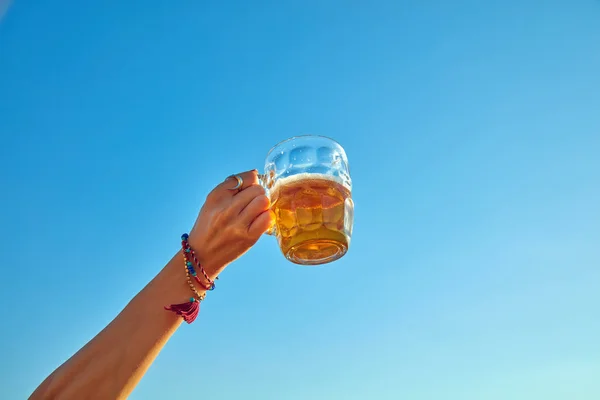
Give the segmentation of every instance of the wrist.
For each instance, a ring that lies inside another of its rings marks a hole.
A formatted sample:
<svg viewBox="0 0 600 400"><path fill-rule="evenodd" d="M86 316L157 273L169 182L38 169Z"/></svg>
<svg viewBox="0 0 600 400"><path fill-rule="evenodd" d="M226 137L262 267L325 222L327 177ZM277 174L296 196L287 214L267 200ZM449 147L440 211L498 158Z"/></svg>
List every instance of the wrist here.
<svg viewBox="0 0 600 400"><path fill-rule="evenodd" d="M210 279L214 281L223 270L227 267L228 263L220 259L216 252L211 250L205 243L206 241L201 238L196 232L192 231L189 236L188 241L191 248L199 263Z"/></svg>
<svg viewBox="0 0 600 400"><path fill-rule="evenodd" d="M210 279L213 281L218 278L219 274L227 267L221 263L219 263L203 262L199 260L201 264L202 267Z"/></svg>
<svg viewBox="0 0 600 400"><path fill-rule="evenodd" d="M168 288L164 288L170 297L168 301L178 301L182 299L190 298L193 294L188 282L186 274L186 270L183 258L180 251L174 255L169 263L168 263L160 274L165 276L164 281ZM193 282L196 291L201 294L204 294L205 288L201 287L195 282Z"/></svg>
<svg viewBox="0 0 600 400"><path fill-rule="evenodd" d="M192 292L196 294L196 297L201 300L204 296L205 291L214 289L215 285L214 282L226 265L212 257L205 257L209 253L201 250L206 250L191 244L197 242L192 240L188 234L183 234L181 238L181 258L183 263L185 279ZM196 293L201 291L203 293Z"/></svg>
<svg viewBox="0 0 600 400"><path fill-rule="evenodd" d="M180 282L184 282L181 278L185 276L185 281L189 289L189 298L183 302L175 302L168 305L164 306L165 310L171 311L181 317L189 324L195 320L199 312L200 302L204 299L206 291L213 290L215 286L214 280L223 267L216 263L211 266L207 272L198 259L195 252L189 243L187 234L183 234L181 238L182 243L181 257L183 262L183 272L180 272L182 268L177 268L176 255L172 258L168 272L172 279L180 279ZM182 288L184 285L177 284L175 288Z"/></svg>

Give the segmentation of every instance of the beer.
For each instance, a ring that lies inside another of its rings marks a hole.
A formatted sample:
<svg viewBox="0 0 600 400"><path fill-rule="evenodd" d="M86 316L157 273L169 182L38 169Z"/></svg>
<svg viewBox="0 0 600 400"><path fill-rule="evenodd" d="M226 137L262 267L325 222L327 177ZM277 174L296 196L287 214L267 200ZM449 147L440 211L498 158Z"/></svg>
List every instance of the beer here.
<svg viewBox="0 0 600 400"><path fill-rule="evenodd" d="M334 176L311 173L301 173L296 175L278 179L270 192L272 207L276 217L276 234L281 250L290 261L302 264L320 264L332 261L341 257L347 252L352 232L353 216L353 205L350 189Z"/></svg>

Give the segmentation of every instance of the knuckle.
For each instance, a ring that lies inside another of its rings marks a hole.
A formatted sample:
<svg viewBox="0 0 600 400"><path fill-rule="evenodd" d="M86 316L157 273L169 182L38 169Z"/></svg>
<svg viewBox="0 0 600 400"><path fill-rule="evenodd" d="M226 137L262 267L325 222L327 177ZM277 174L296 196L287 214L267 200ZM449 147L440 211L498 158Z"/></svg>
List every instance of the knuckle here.
<svg viewBox="0 0 600 400"><path fill-rule="evenodd" d="M247 177L244 177L244 178L249 184L254 185L258 184L259 180L258 179L258 171L256 170L252 170L247 173Z"/></svg>
<svg viewBox="0 0 600 400"><path fill-rule="evenodd" d="M233 197L233 201L237 207L241 208L250 202L254 201L254 199L264 193L264 191L260 185L252 185L244 190L240 195Z"/></svg>
<svg viewBox="0 0 600 400"><path fill-rule="evenodd" d="M236 226L235 234L233 236L232 234L235 243L238 244L242 244L245 242L246 236L246 229L245 227L240 225L241 226Z"/></svg>
<svg viewBox="0 0 600 400"><path fill-rule="evenodd" d="M270 200L264 193L259 195L258 195L255 199L257 206L263 210L269 208L270 204Z"/></svg>
<svg viewBox="0 0 600 400"><path fill-rule="evenodd" d="M257 196L264 195L265 193L264 188L258 184L253 184L252 186L248 188L255 197Z"/></svg>
<svg viewBox="0 0 600 400"><path fill-rule="evenodd" d="M245 227L239 224L235 224L237 225L232 230L231 235L235 242L240 243L244 243L247 238L247 233Z"/></svg>
<svg viewBox="0 0 600 400"><path fill-rule="evenodd" d="M216 227L221 229L227 226L229 218L226 212L218 212L214 217L214 223Z"/></svg>
<svg viewBox="0 0 600 400"><path fill-rule="evenodd" d="M234 216L236 215L235 210L233 207L229 206L222 211L222 217L224 220L231 221Z"/></svg>
<svg viewBox="0 0 600 400"><path fill-rule="evenodd" d="M217 203L220 199L221 196L220 195L218 190L217 189L213 189L206 197L206 202L212 204L213 204Z"/></svg>
<svg viewBox="0 0 600 400"><path fill-rule="evenodd" d="M212 203L215 196L214 197L214 192L210 192L206 195L205 199L205 203L209 203L208 204Z"/></svg>

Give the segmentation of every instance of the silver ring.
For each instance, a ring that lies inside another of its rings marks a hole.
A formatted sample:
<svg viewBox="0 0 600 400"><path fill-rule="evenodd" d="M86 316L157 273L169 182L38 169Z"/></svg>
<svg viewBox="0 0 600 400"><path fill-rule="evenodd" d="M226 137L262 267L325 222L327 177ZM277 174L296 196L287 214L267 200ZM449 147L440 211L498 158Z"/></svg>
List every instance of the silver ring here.
<svg viewBox="0 0 600 400"><path fill-rule="evenodd" d="M237 191L241 190L241 188L243 184L243 180L241 176L239 175L232 175L228 178L234 177L237 181L237 183L235 187L231 188L228 189L233 191L233 190Z"/></svg>

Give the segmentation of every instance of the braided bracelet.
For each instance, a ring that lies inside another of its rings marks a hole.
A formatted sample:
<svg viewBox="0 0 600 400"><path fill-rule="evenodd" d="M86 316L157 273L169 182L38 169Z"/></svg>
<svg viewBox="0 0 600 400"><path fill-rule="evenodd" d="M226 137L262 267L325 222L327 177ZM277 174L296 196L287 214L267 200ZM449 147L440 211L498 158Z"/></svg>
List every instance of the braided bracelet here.
<svg viewBox="0 0 600 400"><path fill-rule="evenodd" d="M197 259L195 253L189 244L187 234L182 234L182 252L185 264L186 264L187 274L192 276L204 289L209 290L214 290L215 284L206 273L204 269ZM192 258L195 264L202 274L208 283L208 287L199 277L194 269L194 265L188 258L188 254Z"/></svg>
<svg viewBox="0 0 600 400"><path fill-rule="evenodd" d="M205 294L199 294L193 283L192 278L206 290L213 290L216 284L210 278L202 266L197 259L195 253L189 244L188 239L188 234L184 233L181 238L182 252L186 274L186 280L193 294L187 302L179 304L173 304L169 306L165 306L165 309L174 312L181 317L189 324L195 320L199 312L199 304L205 298ZM202 274L208 283L208 285L199 278L194 267L194 262L196 267Z"/></svg>

